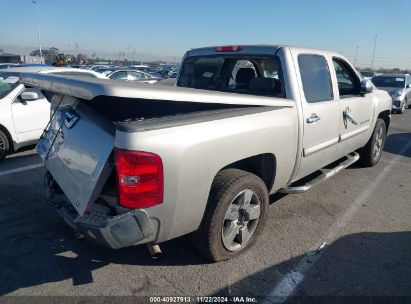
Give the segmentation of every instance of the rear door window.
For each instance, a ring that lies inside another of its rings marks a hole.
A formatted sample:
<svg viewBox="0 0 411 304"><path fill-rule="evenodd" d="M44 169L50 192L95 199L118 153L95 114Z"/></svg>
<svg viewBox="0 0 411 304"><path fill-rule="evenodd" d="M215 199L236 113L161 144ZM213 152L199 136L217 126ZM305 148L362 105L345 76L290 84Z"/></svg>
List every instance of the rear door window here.
<svg viewBox="0 0 411 304"><path fill-rule="evenodd" d="M303 89L306 101L310 103L320 102L333 100L332 84L328 64L324 56L316 55L312 55L304 54L298 56L298 60Z"/></svg>

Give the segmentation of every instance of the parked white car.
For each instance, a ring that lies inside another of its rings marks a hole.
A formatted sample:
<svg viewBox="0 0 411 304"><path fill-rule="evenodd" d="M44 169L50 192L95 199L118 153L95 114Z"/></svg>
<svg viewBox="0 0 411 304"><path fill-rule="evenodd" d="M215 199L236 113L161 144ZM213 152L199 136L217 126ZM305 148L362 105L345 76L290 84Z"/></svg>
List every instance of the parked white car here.
<svg viewBox="0 0 411 304"><path fill-rule="evenodd" d="M36 143L47 124L50 117L50 104L39 89L25 86L19 82L21 75L29 73L54 74L72 76L80 76L94 78L101 78L106 79L107 77L93 71L68 68L46 67L24 67L4 69L0 73L0 161L11 151Z"/></svg>

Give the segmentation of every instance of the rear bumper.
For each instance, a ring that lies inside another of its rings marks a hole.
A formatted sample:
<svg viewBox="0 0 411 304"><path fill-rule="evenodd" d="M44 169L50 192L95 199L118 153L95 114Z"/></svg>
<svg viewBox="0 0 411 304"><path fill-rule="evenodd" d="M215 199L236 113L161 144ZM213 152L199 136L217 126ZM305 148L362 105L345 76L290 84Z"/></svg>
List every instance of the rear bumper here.
<svg viewBox="0 0 411 304"><path fill-rule="evenodd" d="M57 212L64 220L71 227L78 233L89 239L91 239L110 248L116 249L131 246L137 243L144 243L145 238L149 241L153 233L149 218L147 214L144 210L133 210L123 214L113 216L109 215L110 209L94 203L93 209L86 212L81 218L72 205L67 200L64 195L55 193L51 184L45 181L47 197L47 201L50 206L54 207Z"/></svg>

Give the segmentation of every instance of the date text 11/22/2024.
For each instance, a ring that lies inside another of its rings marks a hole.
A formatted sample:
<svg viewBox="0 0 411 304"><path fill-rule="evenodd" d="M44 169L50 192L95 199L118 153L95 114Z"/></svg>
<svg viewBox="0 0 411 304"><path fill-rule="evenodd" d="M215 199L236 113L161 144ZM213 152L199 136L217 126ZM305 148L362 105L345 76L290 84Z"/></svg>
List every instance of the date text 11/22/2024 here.
<svg viewBox="0 0 411 304"><path fill-rule="evenodd" d="M253 297L249 297L237 296L229 297L221 296L223 297L209 296L198 296L194 297L184 296L155 296L149 298L150 303L258 303L257 299Z"/></svg>

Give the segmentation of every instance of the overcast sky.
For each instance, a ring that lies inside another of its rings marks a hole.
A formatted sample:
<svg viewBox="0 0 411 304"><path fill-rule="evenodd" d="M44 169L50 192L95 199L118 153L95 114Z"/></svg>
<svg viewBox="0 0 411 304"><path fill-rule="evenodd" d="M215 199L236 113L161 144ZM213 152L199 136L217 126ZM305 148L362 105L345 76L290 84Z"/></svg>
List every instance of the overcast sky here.
<svg viewBox="0 0 411 304"><path fill-rule="evenodd" d="M138 1L132 0L38 0L41 40L43 47L55 46L65 51L73 53L77 41L79 50L95 51L99 55L116 54L124 52L132 56L134 48L139 57L151 54L170 57L181 57L187 49L204 46L234 44L289 44L308 47L321 48L341 52L353 61L358 46L357 62L359 66L370 66L375 36L378 35L374 67L411 67L411 0L315 0L310 1L304 0L229 1L217 0L200 1L174 0ZM34 4L29 0L1 1L0 36L0 48L38 46L36 20Z"/></svg>

